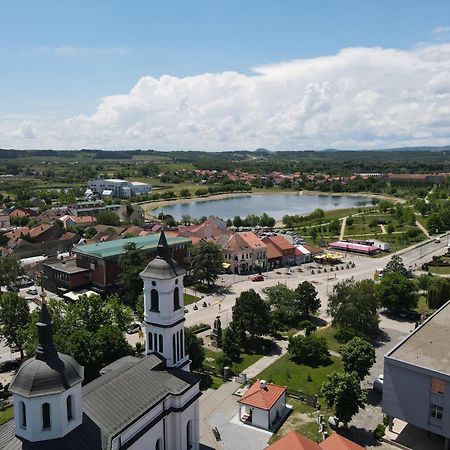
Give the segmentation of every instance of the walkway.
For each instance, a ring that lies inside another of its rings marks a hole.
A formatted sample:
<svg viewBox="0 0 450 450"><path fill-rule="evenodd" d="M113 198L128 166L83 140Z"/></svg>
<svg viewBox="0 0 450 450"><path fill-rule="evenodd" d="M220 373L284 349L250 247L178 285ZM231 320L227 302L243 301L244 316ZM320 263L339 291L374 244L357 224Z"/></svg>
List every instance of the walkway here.
<svg viewBox="0 0 450 450"><path fill-rule="evenodd" d="M416 225L427 237L428 239L430 236L428 231L417 219L415 223Z"/></svg>
<svg viewBox="0 0 450 450"><path fill-rule="evenodd" d="M340 228L339 240L343 240L344 239L345 231L346 226L347 216L346 216L342 218L341 229Z"/></svg>

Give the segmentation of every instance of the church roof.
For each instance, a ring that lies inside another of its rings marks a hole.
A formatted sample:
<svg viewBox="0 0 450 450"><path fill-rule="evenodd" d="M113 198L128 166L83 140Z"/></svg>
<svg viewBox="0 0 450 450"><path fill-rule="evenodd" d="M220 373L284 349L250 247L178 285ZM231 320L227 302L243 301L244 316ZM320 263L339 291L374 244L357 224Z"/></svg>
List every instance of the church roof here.
<svg viewBox="0 0 450 450"><path fill-rule="evenodd" d="M10 385L10 391L17 394L30 398L61 393L73 386L83 381L83 367L79 365L75 359L65 354L57 353L53 340L52 324L48 310L47 305L43 302L41 309L38 323L37 324L39 340L35 357L28 359L22 364Z"/></svg>
<svg viewBox="0 0 450 450"><path fill-rule="evenodd" d="M169 395L181 395L199 382L199 376L179 369L164 369L164 362L157 354L151 354L131 364L131 360L127 359L123 364L118 364L115 369L87 384L83 389L83 423L64 438L41 442L32 443L18 438L14 435L14 424L12 420L0 427L0 448L7 450L25 449L30 450L54 450L63 448L67 450L105 450L111 448L112 439L130 426Z"/></svg>
<svg viewBox="0 0 450 450"><path fill-rule="evenodd" d="M181 267L170 256L168 243L163 230L161 232L157 248L157 255L140 274L143 277L157 279L170 279L185 274L185 270Z"/></svg>

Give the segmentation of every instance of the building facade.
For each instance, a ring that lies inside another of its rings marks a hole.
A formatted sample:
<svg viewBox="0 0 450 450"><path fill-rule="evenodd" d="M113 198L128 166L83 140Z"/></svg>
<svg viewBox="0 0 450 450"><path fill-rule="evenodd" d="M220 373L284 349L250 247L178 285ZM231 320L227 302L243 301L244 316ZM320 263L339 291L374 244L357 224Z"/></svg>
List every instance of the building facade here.
<svg viewBox="0 0 450 450"><path fill-rule="evenodd" d="M151 185L140 182L134 182L118 179L96 179L88 182L88 187L85 194L87 196L95 194L100 196L120 198L130 198L142 194L151 192Z"/></svg>

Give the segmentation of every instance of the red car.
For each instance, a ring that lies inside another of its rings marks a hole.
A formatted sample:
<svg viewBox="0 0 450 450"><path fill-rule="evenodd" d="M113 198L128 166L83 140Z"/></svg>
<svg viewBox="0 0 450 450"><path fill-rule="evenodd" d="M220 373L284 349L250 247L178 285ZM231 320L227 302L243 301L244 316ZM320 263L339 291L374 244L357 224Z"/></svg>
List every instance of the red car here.
<svg viewBox="0 0 450 450"><path fill-rule="evenodd" d="M263 279L265 278L261 275L257 275L253 277L252 280L253 282L257 282L265 280Z"/></svg>

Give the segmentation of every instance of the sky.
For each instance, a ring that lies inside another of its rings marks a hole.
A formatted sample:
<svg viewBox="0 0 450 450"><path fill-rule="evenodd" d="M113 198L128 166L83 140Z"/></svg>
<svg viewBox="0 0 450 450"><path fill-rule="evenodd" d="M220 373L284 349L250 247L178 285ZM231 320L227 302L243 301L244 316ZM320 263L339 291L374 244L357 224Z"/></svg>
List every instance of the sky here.
<svg viewBox="0 0 450 450"><path fill-rule="evenodd" d="M357 149L450 144L450 2L446 0L311 0L179 1L117 0L76 1L23 0L19 2L3 2L0 17L0 148L76 148L184 150L248 150L263 147L273 150L297 150L330 148Z"/></svg>

